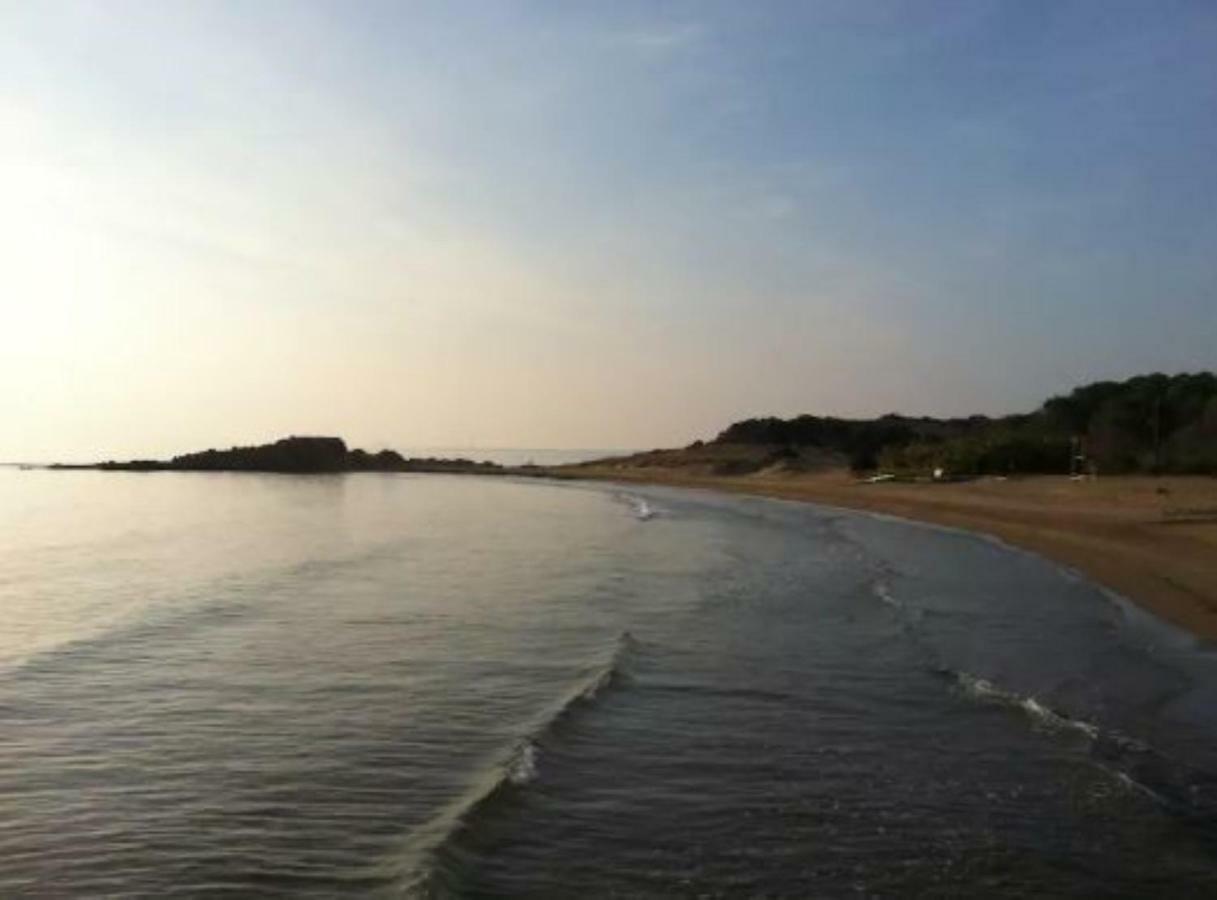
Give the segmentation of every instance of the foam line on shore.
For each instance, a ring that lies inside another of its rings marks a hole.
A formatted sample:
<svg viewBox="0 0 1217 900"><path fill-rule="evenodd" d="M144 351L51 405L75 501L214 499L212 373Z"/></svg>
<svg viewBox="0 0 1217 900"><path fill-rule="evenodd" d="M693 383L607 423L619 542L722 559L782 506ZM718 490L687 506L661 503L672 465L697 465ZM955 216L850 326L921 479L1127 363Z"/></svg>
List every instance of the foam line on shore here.
<svg viewBox="0 0 1217 900"><path fill-rule="evenodd" d="M1146 743L1081 719L1074 718L1049 706L1035 697L1004 690L988 680L967 672L941 668L936 673L950 679L961 693L975 701L1021 712L1038 728L1049 732L1078 734L1086 740L1091 762L1110 775L1125 788L1146 797L1171 814L1193 821L1217 822L1217 777L1171 758Z"/></svg>

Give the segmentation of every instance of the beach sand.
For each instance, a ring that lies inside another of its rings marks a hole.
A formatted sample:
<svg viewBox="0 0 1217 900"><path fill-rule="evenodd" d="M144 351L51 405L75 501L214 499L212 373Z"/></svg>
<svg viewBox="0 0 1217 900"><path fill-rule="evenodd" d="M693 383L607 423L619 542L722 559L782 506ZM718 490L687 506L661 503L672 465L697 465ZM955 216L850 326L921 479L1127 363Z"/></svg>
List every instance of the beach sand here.
<svg viewBox="0 0 1217 900"><path fill-rule="evenodd" d="M862 483L843 470L814 473L763 472L737 476L720 476L673 467L602 465L593 464L552 470L555 476L714 489L775 497L878 512L986 533L1074 568L1152 612L1202 638L1217 640L1217 478L1117 476L1075 482L1062 476L1039 476L946 483Z"/></svg>

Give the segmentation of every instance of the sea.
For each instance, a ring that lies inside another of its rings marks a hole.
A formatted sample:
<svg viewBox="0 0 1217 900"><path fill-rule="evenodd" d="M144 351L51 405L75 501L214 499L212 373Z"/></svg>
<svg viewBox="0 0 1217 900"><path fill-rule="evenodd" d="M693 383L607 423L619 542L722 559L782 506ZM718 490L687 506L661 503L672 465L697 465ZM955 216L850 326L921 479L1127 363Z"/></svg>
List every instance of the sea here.
<svg viewBox="0 0 1217 900"><path fill-rule="evenodd" d="M1217 897L1217 654L1073 572L978 535L839 509L699 491L493 477L369 473L321 476L0 469L0 897Z"/></svg>
<svg viewBox="0 0 1217 900"><path fill-rule="evenodd" d="M638 451L630 449L586 449L546 448L532 449L510 448L457 448L424 446L399 450L402 455L409 458L465 459L477 462L491 462L503 466L558 466L629 455Z"/></svg>

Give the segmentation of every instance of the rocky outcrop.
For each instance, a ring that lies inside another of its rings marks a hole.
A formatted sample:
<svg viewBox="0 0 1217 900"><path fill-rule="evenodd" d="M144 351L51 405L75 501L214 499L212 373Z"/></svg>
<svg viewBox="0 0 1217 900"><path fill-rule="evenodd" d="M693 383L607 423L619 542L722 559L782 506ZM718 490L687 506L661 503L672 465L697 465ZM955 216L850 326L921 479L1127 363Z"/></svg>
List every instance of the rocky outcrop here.
<svg viewBox="0 0 1217 900"><path fill-rule="evenodd" d="M396 451L386 449L373 454L361 449L348 449L342 438L332 437L291 436L270 444L233 447L226 450L211 449L177 456L168 461L140 460L121 462L110 461L92 465L62 465L50 467L61 469L99 469L109 471L235 471L311 474L354 472L418 472L500 474L508 470L491 462L476 462L466 459L406 458Z"/></svg>
<svg viewBox="0 0 1217 900"><path fill-rule="evenodd" d="M297 437L293 436L265 445L232 448L228 450L209 450L175 457L166 465L167 469L189 471L251 471L311 473L338 472L349 470L351 454L342 439L334 437Z"/></svg>

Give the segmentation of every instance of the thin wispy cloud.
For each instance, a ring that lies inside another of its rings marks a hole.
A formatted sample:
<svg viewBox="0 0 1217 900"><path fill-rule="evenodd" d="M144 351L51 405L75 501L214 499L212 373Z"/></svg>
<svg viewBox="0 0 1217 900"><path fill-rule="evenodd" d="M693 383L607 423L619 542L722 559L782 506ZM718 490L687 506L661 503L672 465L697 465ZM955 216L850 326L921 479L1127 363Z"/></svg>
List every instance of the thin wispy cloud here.
<svg viewBox="0 0 1217 900"><path fill-rule="evenodd" d="M616 35L612 39L612 43L643 53L654 54L668 54L691 49L705 43L709 33L707 26L699 23L662 23L630 29Z"/></svg>

